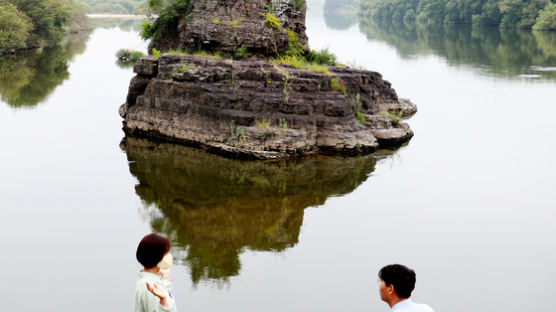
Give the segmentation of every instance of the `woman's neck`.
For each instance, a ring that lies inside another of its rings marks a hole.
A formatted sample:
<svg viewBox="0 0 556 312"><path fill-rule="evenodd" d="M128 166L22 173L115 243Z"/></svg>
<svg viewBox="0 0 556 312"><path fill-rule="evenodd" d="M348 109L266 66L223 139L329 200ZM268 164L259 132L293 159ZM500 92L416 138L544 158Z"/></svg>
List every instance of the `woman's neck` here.
<svg viewBox="0 0 556 312"><path fill-rule="evenodd" d="M145 268L141 271L155 274L159 274L158 273L160 269L156 266L152 268Z"/></svg>

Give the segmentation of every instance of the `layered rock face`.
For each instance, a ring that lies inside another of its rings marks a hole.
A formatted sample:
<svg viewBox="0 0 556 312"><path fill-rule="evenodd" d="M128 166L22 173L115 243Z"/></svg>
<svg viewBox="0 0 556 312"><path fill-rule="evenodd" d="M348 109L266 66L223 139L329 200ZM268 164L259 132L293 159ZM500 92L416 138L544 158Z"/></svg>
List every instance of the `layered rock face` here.
<svg viewBox="0 0 556 312"><path fill-rule="evenodd" d="M307 48L307 37L305 33L305 16L306 6L304 0L253 0L249 1L239 0L202 0L190 2L190 13L180 19L177 32L178 38L157 38L153 43L154 47L160 50L183 48L194 51L200 50L233 54L240 48L255 56L269 56L276 55L286 50L292 33L296 35L296 41L303 47ZM289 37L287 32L291 32Z"/></svg>
<svg viewBox="0 0 556 312"><path fill-rule="evenodd" d="M268 159L304 155L320 151L329 151L349 154L371 152L378 148L399 145L410 139L413 133L407 125L399 122L398 118L412 115L416 110L416 106L407 100L399 100L392 86L376 72L330 66L327 73L299 69L262 60L224 60L191 56L163 55L159 59L145 58L138 61L134 68L137 76L132 79L126 103L119 109L124 121L124 131L129 135L151 137L201 147L220 154L240 158Z"/></svg>
<svg viewBox="0 0 556 312"><path fill-rule="evenodd" d="M378 148L400 145L410 139L413 133L407 125L400 122L401 118L412 115L417 109L410 101L399 99L389 83L376 72L331 66L291 66L279 64L269 59L284 54L301 58L308 50L305 32L305 18L306 6L304 0L202 0L190 2L189 12L180 18L175 37L157 37L152 44L162 50L177 48L193 51L199 50L217 52L230 56L241 52L242 56L252 55L250 59L238 60L164 54L157 59L145 57L136 63L134 69L138 75L132 79L126 103L119 109L124 121L124 130L129 135L150 137L201 147L220 154L241 158L269 159L304 155L321 151L351 154L371 152Z"/></svg>

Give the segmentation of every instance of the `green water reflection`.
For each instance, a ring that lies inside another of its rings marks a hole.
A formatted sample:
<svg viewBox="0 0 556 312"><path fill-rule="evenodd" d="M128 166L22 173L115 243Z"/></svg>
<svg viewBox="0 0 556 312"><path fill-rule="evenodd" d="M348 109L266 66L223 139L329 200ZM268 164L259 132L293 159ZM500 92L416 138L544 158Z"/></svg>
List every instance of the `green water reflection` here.
<svg viewBox="0 0 556 312"><path fill-rule="evenodd" d="M13 107L33 107L45 100L62 82L69 78L68 64L75 56L84 52L90 32L81 32L81 33L69 35L63 42L56 46L26 51L13 55L0 56L0 99L4 102Z"/></svg>
<svg viewBox="0 0 556 312"><path fill-rule="evenodd" d="M352 26L356 25L358 20L357 11L358 11L359 1L355 0L325 0L323 15L326 26L331 29L344 30L348 29Z"/></svg>
<svg viewBox="0 0 556 312"><path fill-rule="evenodd" d="M168 235L179 252L178 258L190 268L192 281L196 283L209 279L223 281L239 274L241 267L239 256L244 249L279 252L297 244L305 208L323 204L328 197L350 193L363 182L374 169L376 160L373 156L355 157L340 157L322 156L299 160L262 161L256 162L227 159L196 149L165 143L155 143L147 140L126 137L121 145L128 157L130 172L139 180L134 190L144 203L143 213L150 221L153 230Z"/></svg>
<svg viewBox="0 0 556 312"><path fill-rule="evenodd" d="M369 39L383 41L396 48L402 58L411 58L418 55L434 54L445 58L452 64L459 64L470 65L475 69L489 74L511 78L516 77L527 77L531 78L556 79L556 32L535 32L511 29L503 29L484 27L475 27L460 25L436 25L406 24L402 22L382 22L371 20L360 20L360 29Z"/></svg>

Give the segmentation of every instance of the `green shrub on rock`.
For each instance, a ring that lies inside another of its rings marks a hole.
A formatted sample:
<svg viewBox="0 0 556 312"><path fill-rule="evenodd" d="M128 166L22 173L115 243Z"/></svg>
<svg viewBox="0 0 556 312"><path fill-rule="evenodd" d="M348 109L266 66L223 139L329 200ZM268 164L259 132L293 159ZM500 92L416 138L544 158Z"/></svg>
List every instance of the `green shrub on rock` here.
<svg viewBox="0 0 556 312"><path fill-rule="evenodd" d="M319 51L309 50L306 56L307 61L311 63L333 66L337 65L336 56L332 53L329 52L327 48L326 48Z"/></svg>
<svg viewBox="0 0 556 312"><path fill-rule="evenodd" d="M240 59L247 58L251 56L251 53L249 53L246 47L239 47L235 52L233 56L234 56L235 59Z"/></svg>
<svg viewBox="0 0 556 312"><path fill-rule="evenodd" d="M116 57L117 57L119 61L126 63L134 63L140 58L144 56L144 54L140 51L134 51L126 49L121 49L116 53Z"/></svg>
<svg viewBox="0 0 556 312"><path fill-rule="evenodd" d="M330 85L332 89L341 93L345 96L347 97L348 96L347 92L346 87L342 81L337 78L334 77L330 79Z"/></svg>
<svg viewBox="0 0 556 312"><path fill-rule="evenodd" d="M274 29L276 31L281 31L281 27L280 20L273 14L269 12L268 11L265 15L265 25L269 27Z"/></svg>
<svg viewBox="0 0 556 312"><path fill-rule="evenodd" d="M142 25L140 33L144 40L162 38L171 38L177 36L177 28L180 18L187 15L190 9L190 0L172 0L168 1L156 0L147 0L146 6L145 5L137 11L147 16L149 20Z"/></svg>

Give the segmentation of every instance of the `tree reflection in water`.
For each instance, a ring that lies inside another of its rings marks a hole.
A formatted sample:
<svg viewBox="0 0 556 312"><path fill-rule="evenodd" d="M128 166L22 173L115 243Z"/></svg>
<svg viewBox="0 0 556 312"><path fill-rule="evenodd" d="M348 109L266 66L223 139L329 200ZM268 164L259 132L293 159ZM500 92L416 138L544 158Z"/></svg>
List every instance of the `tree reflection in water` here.
<svg viewBox="0 0 556 312"><path fill-rule="evenodd" d="M396 48L397 52L404 58L409 58L419 55L435 54L446 59L452 64L471 65L475 68L487 74L509 78L521 77L519 75L532 75L552 80L556 80L556 32L533 32L525 30L509 29L502 29L490 27L474 27L463 25L437 25L384 21L378 21L360 18L360 31L370 39L383 41Z"/></svg>
<svg viewBox="0 0 556 312"><path fill-rule="evenodd" d="M59 44L55 46L21 52L15 55L8 55L0 56L0 99L13 107L33 107L45 100L62 82L69 78L68 64L75 56L84 52L90 32L83 32L76 34L72 34Z"/></svg>
<svg viewBox="0 0 556 312"><path fill-rule="evenodd" d="M227 281L229 277L238 275L241 267L238 255L247 248L251 250L280 252L297 244L303 219L304 209L311 206L322 205L328 197L349 193L362 183L374 169L376 159L372 156L348 157L318 156L304 159L271 161L243 161L223 158L197 149L165 143L155 143L148 140L126 137L120 145L127 155L130 171L139 181L135 188L137 194L144 202L144 214L150 221L153 230L169 236L177 250L178 256L191 270L191 278L195 284L202 280Z"/></svg>
<svg viewBox="0 0 556 312"><path fill-rule="evenodd" d="M355 0L325 0L323 15L326 26L331 29L342 30L346 30L353 26L357 24L358 18L357 14L359 3L359 1Z"/></svg>

